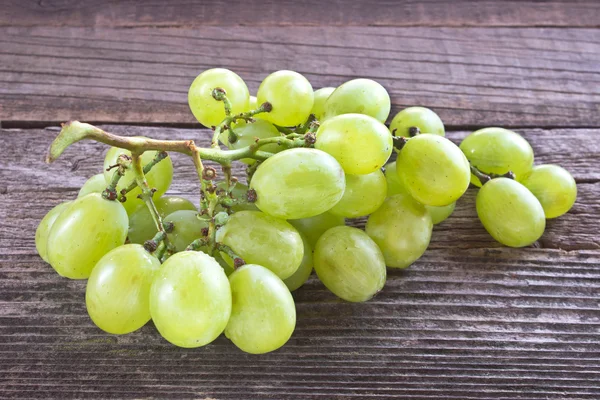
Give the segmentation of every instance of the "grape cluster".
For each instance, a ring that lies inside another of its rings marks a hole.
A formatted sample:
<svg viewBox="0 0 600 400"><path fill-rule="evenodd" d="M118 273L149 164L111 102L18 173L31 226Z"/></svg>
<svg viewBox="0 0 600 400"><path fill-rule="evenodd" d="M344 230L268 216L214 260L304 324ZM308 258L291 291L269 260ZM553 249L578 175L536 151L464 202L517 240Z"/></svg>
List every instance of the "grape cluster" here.
<svg viewBox="0 0 600 400"><path fill-rule="evenodd" d="M457 146L445 137L445 128L439 116L425 107L411 107L400 111L386 128L391 106L387 90L372 79L354 79L334 88L314 90L307 79L294 71L278 71L266 77L253 98L241 77L226 69L211 69L200 74L192 83L188 97L191 111L201 124L212 127L214 134L211 149L198 148L192 141L161 141L140 137L129 138L112 135L90 125L77 122L67 123L50 149L48 159L53 160L69 145L87 137L113 145L105 157L103 172L90 178L82 187L77 199L60 204L46 214L36 230L36 246L40 256L65 278L87 279L86 306L92 321L104 331L114 334L132 333L152 319L161 336L180 347L199 347L212 342L223 332L238 348L250 353L266 353L281 347L291 337L297 319L291 292L303 285L313 270L328 289L342 299L353 302L367 301L384 288L387 268L406 268L422 256L428 247L434 226L452 215L456 203L471 184L480 187L476 200L477 213L485 229L499 242L512 248L530 245L542 236L547 219L565 214L576 201L576 184L570 173L556 165L533 165L533 149L522 136L503 128L487 128L472 133ZM182 197L164 196L171 183L174 169L166 151L178 151L192 156L201 185L200 208ZM237 160L247 164L248 186L231 176L231 162ZM345 225L346 219L368 216L365 231ZM225 179L217 182L217 170L203 165L202 159L221 163ZM395 149L398 160L387 163Z"/></svg>

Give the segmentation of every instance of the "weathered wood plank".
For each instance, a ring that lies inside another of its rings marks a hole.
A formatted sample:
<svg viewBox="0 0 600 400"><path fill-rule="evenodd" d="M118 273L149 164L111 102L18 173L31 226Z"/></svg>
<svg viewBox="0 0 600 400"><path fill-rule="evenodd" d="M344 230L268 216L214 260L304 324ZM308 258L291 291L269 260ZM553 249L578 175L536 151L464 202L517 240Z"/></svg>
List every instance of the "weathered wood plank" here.
<svg viewBox="0 0 600 400"><path fill-rule="evenodd" d="M194 77L203 70L217 65L233 69L243 77L254 93L268 70L293 69L306 75L316 87L336 85L354 77L368 77L380 81L391 93L394 112L408 105L425 105L437 111L450 128L499 125L513 127L600 127L600 81L598 67L600 60L600 29L445 28L279 27L170 29L148 28L123 29L47 28L43 27L25 28L0 27L2 63L0 68L0 119L6 127L65 121L71 119L113 123L130 123L195 124L187 105L187 90Z"/></svg>

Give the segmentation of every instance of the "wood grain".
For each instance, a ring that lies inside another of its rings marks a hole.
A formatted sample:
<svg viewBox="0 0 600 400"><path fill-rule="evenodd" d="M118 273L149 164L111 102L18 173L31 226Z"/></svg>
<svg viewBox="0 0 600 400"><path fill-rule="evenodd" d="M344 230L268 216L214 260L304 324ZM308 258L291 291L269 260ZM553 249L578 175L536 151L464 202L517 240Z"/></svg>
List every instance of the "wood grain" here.
<svg viewBox="0 0 600 400"><path fill-rule="evenodd" d="M306 75L315 87L334 86L356 77L372 78L383 84L390 92L394 112L408 105L423 105L434 109L451 129L497 125L511 127L600 127L600 29L507 28L283 27L200 27L192 29L150 28L119 29L59 27L0 28L2 63L0 67L0 119L5 127L30 127L76 119L97 122L140 124L171 124L197 126L187 106L187 90L194 77L203 70L217 66L227 67L240 73L253 93L269 71L292 68Z"/></svg>

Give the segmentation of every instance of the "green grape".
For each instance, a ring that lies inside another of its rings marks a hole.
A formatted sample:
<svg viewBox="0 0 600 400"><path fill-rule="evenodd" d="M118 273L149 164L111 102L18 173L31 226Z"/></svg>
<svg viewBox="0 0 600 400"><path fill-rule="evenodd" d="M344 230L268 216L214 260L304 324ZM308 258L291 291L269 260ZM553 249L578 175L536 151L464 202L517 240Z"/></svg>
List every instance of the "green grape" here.
<svg viewBox="0 0 600 400"><path fill-rule="evenodd" d="M259 106L257 99L255 96L249 96L249 105L248 109L250 110L254 110L258 108ZM254 117L258 117L262 114L258 114Z"/></svg>
<svg viewBox="0 0 600 400"><path fill-rule="evenodd" d="M361 302L369 300L383 288L386 280L386 267L384 257L377 245L366 233L359 229L345 226L338 226L330 229L321 236L315 248L314 257L314 268L319 278L328 289L342 299L353 302Z"/></svg>
<svg viewBox="0 0 600 400"><path fill-rule="evenodd" d="M336 226L345 226L345 220L343 217L335 215L329 212L326 212L315 216L301 219L289 220L288 222L302 234L306 239L311 247L314 248L318 240L323 233L329 229Z"/></svg>
<svg viewBox="0 0 600 400"><path fill-rule="evenodd" d="M248 186L239 182L236 182L231 192L233 199L241 200L247 199ZM254 203L239 203L232 206L231 208L234 212L243 211L259 211ZM221 181L216 184L217 188L225 190L227 186L225 181ZM217 206L217 210L221 210L224 209L220 206Z"/></svg>
<svg viewBox="0 0 600 400"><path fill-rule="evenodd" d="M527 141L520 135L512 131L502 128L492 127L482 129L472 133L461 142L460 148L473 166L486 174L493 173L502 175L510 171L514 173L518 180L533 168L534 155L533 150ZM480 188L481 184L478 178L473 175L471 177L471 182Z"/></svg>
<svg viewBox="0 0 600 400"><path fill-rule="evenodd" d="M231 104L231 110L232 114L237 114L248 110L249 100L249 91L243 79L233 72L229 70L221 68L213 68L205 71L196 77L189 89L188 94L188 101L190 109L197 120L206 127L217 126L225 119L226 115L223 101L215 100L212 95L215 88L220 88L225 90L227 97Z"/></svg>
<svg viewBox="0 0 600 400"><path fill-rule="evenodd" d="M387 162L393 150L392 136L387 127L372 117L359 114L345 114L326 120L318 129L315 147L333 156L340 164L346 173L352 175L369 174L379 169Z"/></svg>
<svg viewBox="0 0 600 400"><path fill-rule="evenodd" d="M170 156L156 164L146 176L147 181L149 186L156 189L155 197L160 197L167 191L171 183L173 175L173 166ZM113 147L108 152L104 161L104 175L107 184L111 182L115 169L106 170L111 166L116 164L118 158L122 153L131 156L131 151ZM141 190L138 186L126 195L127 201L122 203L129 216L138 207L145 203L137 196L141 194ZM120 180L117 186L117 193L135 182L135 175L132 170L128 170ZM157 152L155 151L147 151L141 157L141 161L144 166L153 160Z"/></svg>
<svg viewBox="0 0 600 400"><path fill-rule="evenodd" d="M389 115L391 107L390 97L386 89L377 82L369 79L354 79L343 84L333 91L325 103L324 120L343 114L362 114L370 116L382 123L386 121Z"/></svg>
<svg viewBox="0 0 600 400"><path fill-rule="evenodd" d="M302 261L304 248L301 236L290 224L285 221L257 211L242 211L233 214L227 223L217 231L217 242L227 245L240 257L248 263L262 265L275 273L282 279L290 277L298 268Z"/></svg>
<svg viewBox="0 0 600 400"><path fill-rule="evenodd" d="M398 194L387 198L383 205L376 211L370 215L366 225L366 232L381 249L388 267L397 268L406 268L423 255L429 244L432 232L432 218L423 205L418 203L407 194Z"/></svg>
<svg viewBox="0 0 600 400"><path fill-rule="evenodd" d="M44 217L39 224L36 230L35 239L36 250L40 256L44 261L49 262L47 252L47 247L48 237L52 226L60 214L66 210L74 201L68 201L59 204L50 210Z"/></svg>
<svg viewBox="0 0 600 400"><path fill-rule="evenodd" d="M262 104L268 101L272 106L272 110L264 115L263 118L276 125L283 126L294 126L305 122L308 118L312 109L314 101L314 96L312 87L310 83L304 76L293 71L282 70L273 73L266 77L260 85L257 94L257 103Z"/></svg>
<svg viewBox="0 0 600 400"><path fill-rule="evenodd" d="M153 321L161 336L171 343L180 347L191 348L203 346L213 341L223 332L231 315L232 303L231 289L227 277L222 268L216 260L203 252L193 251L185 251L173 255L165 261L154 279L150 291L150 313Z"/></svg>
<svg viewBox="0 0 600 400"><path fill-rule="evenodd" d="M469 185L470 177L470 167L468 161L458 147L446 138L431 134L421 134L408 140L398 155L396 163L396 170L407 190L414 199L423 204L434 206L445 206L454 202L463 195Z"/></svg>
<svg viewBox="0 0 600 400"><path fill-rule="evenodd" d="M47 244L47 254L49 262L56 271L62 276L73 279L84 279L89 277L92 270L98 261L108 252L124 243L127 235L128 219L127 214L119 202L104 199L99 193L91 193L74 201L71 205L58 216L51 228Z"/></svg>
<svg viewBox="0 0 600 400"><path fill-rule="evenodd" d="M350 218L365 216L378 209L385 200L387 193L387 185L385 176L380 169L372 173L363 175L345 175L346 187L342 199L329 211L330 213Z"/></svg>
<svg viewBox="0 0 600 400"><path fill-rule="evenodd" d="M445 129L442 121L438 115L430 109L423 107L409 107L396 114L390 125L390 131L395 136L410 137L409 128L414 127L419 129L419 133L432 134L443 136L445 135Z"/></svg>
<svg viewBox="0 0 600 400"><path fill-rule="evenodd" d="M331 94L335 89L334 87L326 87L319 89L314 92L314 102L313 107L310 114L314 114L317 120L322 120L324 115L325 109L325 103Z"/></svg>
<svg viewBox="0 0 600 400"><path fill-rule="evenodd" d="M90 193L101 193L107 188L107 184L103 173L97 174L89 178L84 184L81 188L78 194L78 198L82 197Z"/></svg>
<svg viewBox="0 0 600 400"><path fill-rule="evenodd" d="M546 222L543 207L533 194L523 185L509 178L496 178L483 185L476 196L476 206L478 217L487 231L497 241L509 247L523 247L531 244L540 238L544 231Z"/></svg>
<svg viewBox="0 0 600 400"><path fill-rule="evenodd" d="M284 345L289 339L294 331L296 320L296 313L294 300L285 284L270 270L259 265L247 264L238 269L229 276L233 303L230 319L225 329L225 334L239 349L252 354L261 354L273 351Z"/></svg>
<svg viewBox="0 0 600 400"><path fill-rule="evenodd" d="M243 121L236 123L233 129L238 139L234 143L230 143L228 139L229 131L223 131L220 136L220 140L230 149L238 149L246 147L255 143L256 139L262 139L282 136L275 126L266 120L259 119L252 123L247 123ZM276 153L284 149L285 148L275 143L260 147L260 149L267 152ZM239 160L247 164L252 164L256 161L250 157Z"/></svg>
<svg viewBox="0 0 600 400"><path fill-rule="evenodd" d="M284 219L295 219L309 217L323 213L333 207L343 197L345 186L344 172L339 164L333 157L326 153L315 149L305 148L296 148L283 151L269 158L258 167L249 186L256 191L257 197L256 206L262 211L270 215Z"/></svg>
<svg viewBox="0 0 600 400"><path fill-rule="evenodd" d="M208 219L198 218L199 213L195 210L179 210L170 214L164 218L164 223L168 222L173 223L174 226L173 231L168 233L168 238L175 247L177 252L184 251L193 241L202 237L202 229L208 227L209 223Z"/></svg>
<svg viewBox="0 0 600 400"><path fill-rule="evenodd" d="M540 202L544 210L545 216L548 219L559 217L569 211L575 202L577 195L577 189L575 180L567 170L557 165L541 165L534 168L522 178L521 183L530 190L533 194Z"/></svg>
<svg viewBox="0 0 600 400"><path fill-rule="evenodd" d="M158 231L153 218L147 206L142 203L135 211L130 214L129 221L128 239L132 243L144 244L145 240L150 240L155 236ZM182 197L172 196L163 196L154 201L158 213L163 219L168 215L180 210L190 210L197 211L196 207L188 200Z"/></svg>
<svg viewBox="0 0 600 400"><path fill-rule="evenodd" d="M283 280L283 281L290 291L294 291L301 287L308 279L313 269L313 252L312 248L305 237L301 234L304 246L304 250L303 257L302 261L296 272L289 277Z"/></svg>
<svg viewBox="0 0 600 400"><path fill-rule="evenodd" d="M140 244L127 244L113 249L101 258L93 269L88 281L86 289L86 302L87 310L93 322L101 329L112 334L124 334L132 332L144 326L150 319L149 293L152 282L161 265L158 259L149 253Z"/></svg>
<svg viewBox="0 0 600 400"><path fill-rule="evenodd" d="M448 205L439 207L431 206L426 205L425 208L429 213L431 217L433 225L436 225L444 221L453 213L455 208L456 202L455 202Z"/></svg>

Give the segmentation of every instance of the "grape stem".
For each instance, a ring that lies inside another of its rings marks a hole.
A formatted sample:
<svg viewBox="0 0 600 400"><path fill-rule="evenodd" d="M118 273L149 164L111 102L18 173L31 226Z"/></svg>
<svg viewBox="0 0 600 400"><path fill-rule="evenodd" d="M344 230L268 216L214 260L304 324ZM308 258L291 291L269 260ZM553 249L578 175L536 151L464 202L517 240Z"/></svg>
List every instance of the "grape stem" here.
<svg viewBox="0 0 600 400"><path fill-rule="evenodd" d="M155 157L149 163L144 166L143 171L146 176L154 166L164 159L168 157L168 153L164 151L159 151L161 152L156 153ZM119 200L123 202L126 200L126 195L138 186L134 178L127 188L121 190L119 194Z"/></svg>
<svg viewBox="0 0 600 400"><path fill-rule="evenodd" d="M116 170L112 177L108 187L102 192L102 197L108 200L115 200L119 197L116 190L119 180L124 176L127 169L130 168L131 162L131 158L126 155L122 154L117 158ZM113 165L109 170L114 167Z"/></svg>
<svg viewBox="0 0 600 400"><path fill-rule="evenodd" d="M241 266L246 264L246 262L239 256L233 251L233 249L228 246L221 243L217 243L216 249L226 254L233 260L234 264L234 268L238 268Z"/></svg>
<svg viewBox="0 0 600 400"><path fill-rule="evenodd" d="M488 174L481 171L476 167L470 164L470 169L473 175L475 175L479 180L482 186L488 182L492 179L503 177L515 180L515 175L512 171L508 171L508 172L504 174L500 174L490 173Z"/></svg>

